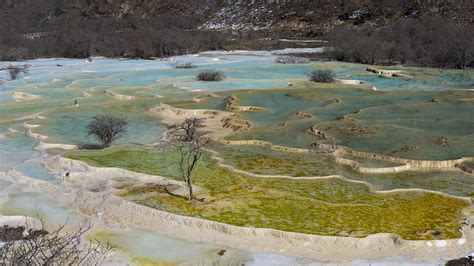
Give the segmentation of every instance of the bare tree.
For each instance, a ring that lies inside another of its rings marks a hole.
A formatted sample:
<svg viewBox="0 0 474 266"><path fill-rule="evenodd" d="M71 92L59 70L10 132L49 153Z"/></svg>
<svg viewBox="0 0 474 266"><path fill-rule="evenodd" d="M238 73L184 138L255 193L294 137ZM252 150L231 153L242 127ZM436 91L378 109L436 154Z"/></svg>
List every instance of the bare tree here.
<svg viewBox="0 0 474 266"><path fill-rule="evenodd" d="M200 159L202 154L202 148L208 142L197 136L197 130L201 125L201 119L195 118L190 118L180 123L170 127L170 132L173 136L173 145L176 147L180 154L179 163L181 175L188 191L188 199L190 202L193 198L192 180L191 179L192 173Z"/></svg>
<svg viewBox="0 0 474 266"><path fill-rule="evenodd" d="M44 222L40 219L41 223L41 227L37 229L32 228L28 221L25 226L13 227L9 227L5 226L0 229L4 234L0 248L0 265L98 265L102 263L114 248L108 243L104 245L97 241L91 242L84 241L83 237L91 228L90 224L80 225L76 232L64 232L65 224L57 228L50 232L46 229Z"/></svg>
<svg viewBox="0 0 474 266"><path fill-rule="evenodd" d="M19 74L23 73L24 74L28 73L29 71L30 66L28 65L18 65L16 66L10 65L7 67L3 69L5 70L9 73L11 80L16 80Z"/></svg>
<svg viewBox="0 0 474 266"><path fill-rule="evenodd" d="M178 138L181 141L188 142L194 140L196 137L197 129L202 126L202 119L197 118L195 117L191 117L193 118L188 118L186 119L181 123L176 124L169 127L169 133L173 135L174 138Z"/></svg>
<svg viewBox="0 0 474 266"><path fill-rule="evenodd" d="M100 142L102 147L105 148L110 147L113 141L117 140L121 135L123 133L127 130L128 123L125 119L121 118L117 118L110 116L96 116L93 121L92 121L87 125L88 135L95 135Z"/></svg>
<svg viewBox="0 0 474 266"><path fill-rule="evenodd" d="M198 161L199 161L202 154L202 149L204 144L198 137L188 142L180 143L175 145L180 153L180 158L179 163L180 167L181 175L188 191L188 200L192 201L193 197L193 192L191 176L193 171L197 165Z"/></svg>

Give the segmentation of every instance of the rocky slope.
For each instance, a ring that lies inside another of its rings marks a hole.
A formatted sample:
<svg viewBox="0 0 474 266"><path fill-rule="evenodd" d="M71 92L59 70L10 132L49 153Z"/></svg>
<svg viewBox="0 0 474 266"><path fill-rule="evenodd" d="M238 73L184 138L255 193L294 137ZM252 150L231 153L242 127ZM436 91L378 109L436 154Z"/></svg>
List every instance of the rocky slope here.
<svg viewBox="0 0 474 266"><path fill-rule="evenodd" d="M194 28L217 30L282 32L309 36L316 35L335 25L343 24L356 25L370 24L383 26L399 19L410 17L437 16L447 17L460 22L472 23L474 16L474 5L469 1L446 1L402 0L390 1L360 0L338 1L321 0L317 1L305 0L275 0L267 1L249 0L245 1L241 0L234 1L226 0L189 0L185 1L163 0L34 0L17 1L13 0L5 0L0 2L0 14L4 21L16 17L24 18L24 22L17 25L26 24L31 28L40 28L45 26L48 22L64 16L78 16L84 20L111 18L118 20L134 17L150 20L183 17L191 19Z"/></svg>
<svg viewBox="0 0 474 266"><path fill-rule="evenodd" d="M464 24L473 25L474 7L470 1L386 0L245 0L189 0L185 1L163 0L1 0L0 8L0 60L16 60L24 58L49 57L88 57L92 55L135 57L146 58L160 57L218 49L276 49L301 45L287 39L294 38L298 39L307 38L328 40L334 28L342 25L346 28L367 30L368 33L357 39L363 39L379 29L390 29L394 25L399 24L406 28L411 24L423 25L414 20L439 17L445 18L438 24ZM417 53L416 60L425 55ZM302 47L308 47L310 43L302 43ZM442 58L440 67L445 64ZM398 39L407 39L406 35ZM470 29L462 30L470 33ZM407 21L407 24L397 23ZM400 45L392 41L393 45ZM361 47L366 47L365 42Z"/></svg>

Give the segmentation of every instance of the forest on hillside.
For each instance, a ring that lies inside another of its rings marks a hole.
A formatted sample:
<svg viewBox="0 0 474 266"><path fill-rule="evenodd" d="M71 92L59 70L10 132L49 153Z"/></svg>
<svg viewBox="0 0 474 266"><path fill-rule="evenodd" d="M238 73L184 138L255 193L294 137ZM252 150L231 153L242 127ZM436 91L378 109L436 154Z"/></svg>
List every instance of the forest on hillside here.
<svg viewBox="0 0 474 266"><path fill-rule="evenodd" d="M474 7L467 1L386 0L316 1L233 1L201 0L185 1L155 0L134 1L130 0L77 0L73 1L57 0L5 0L0 5L0 60L12 61L30 58L52 57L84 58L96 55L111 57L150 58L171 56L208 50L241 48L254 49L282 48L260 44L256 45L254 40L287 38L300 39L320 39L328 41L331 48L324 56L328 59L373 64L410 64L428 66L460 68L472 67L474 63L474 47L469 43L474 43L473 15ZM244 46L249 40L254 42L252 46Z"/></svg>

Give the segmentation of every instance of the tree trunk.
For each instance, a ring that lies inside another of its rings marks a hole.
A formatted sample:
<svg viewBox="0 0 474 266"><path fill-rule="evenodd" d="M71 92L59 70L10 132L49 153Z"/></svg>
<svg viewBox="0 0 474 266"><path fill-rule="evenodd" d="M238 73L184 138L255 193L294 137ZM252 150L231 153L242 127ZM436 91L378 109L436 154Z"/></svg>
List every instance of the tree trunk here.
<svg viewBox="0 0 474 266"><path fill-rule="evenodd" d="M190 202L193 198L193 191L191 181L189 177L187 178L185 183L189 193L188 199Z"/></svg>

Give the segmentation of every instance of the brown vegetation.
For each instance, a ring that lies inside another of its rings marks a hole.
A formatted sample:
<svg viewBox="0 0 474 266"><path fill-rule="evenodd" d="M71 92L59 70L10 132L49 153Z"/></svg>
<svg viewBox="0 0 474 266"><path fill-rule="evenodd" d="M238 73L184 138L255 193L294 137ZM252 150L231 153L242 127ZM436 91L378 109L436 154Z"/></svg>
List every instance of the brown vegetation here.
<svg viewBox="0 0 474 266"><path fill-rule="evenodd" d="M14 65L9 65L8 67L1 69L0 70L4 70L8 72L9 75L11 80L16 80L18 76L19 75L28 73L29 71L30 66L28 65L20 65L12 66Z"/></svg>
<svg viewBox="0 0 474 266"><path fill-rule="evenodd" d="M221 71L213 69L206 69L208 70L203 70L198 73L196 77L197 80L200 81L220 81L224 79L225 77L224 73Z"/></svg>
<svg viewBox="0 0 474 266"><path fill-rule="evenodd" d="M49 232L41 219L41 227L37 229L31 227L28 222L25 226L13 227L4 226L0 231L0 239L3 243L0 247L0 265L98 265L105 260L108 254L112 251L114 247L108 244L104 245L98 242L88 243L82 239L91 228L90 224L83 225L73 232L66 232L64 229L65 225L60 226Z"/></svg>
<svg viewBox="0 0 474 266"><path fill-rule="evenodd" d="M309 47L311 41L316 41L312 46L331 46L335 48L329 55L332 59L373 64L414 64L428 66L465 68L473 65L473 52L472 48L474 7L470 1L383 0L311 1L257 1L253 3L241 2L195 0L189 1L151 0L135 1L122 0L106 1L77 0L73 1L33 0L17 1L7 0L0 3L0 60L14 60L43 57L61 57L84 58L94 55L110 57L150 58L177 55L215 49L279 49L287 47Z"/></svg>
<svg viewBox="0 0 474 266"><path fill-rule="evenodd" d="M334 77L333 79L331 71L325 70L313 70L309 75L310 80L314 82L330 83L335 82Z"/></svg>
<svg viewBox="0 0 474 266"><path fill-rule="evenodd" d="M192 69L196 67L194 64L188 62L186 63L178 63L174 65L174 68L177 69Z"/></svg>
<svg viewBox="0 0 474 266"><path fill-rule="evenodd" d="M108 116L96 116L87 126L88 135L92 135L96 137L100 141L102 148L107 148L116 140L127 130L128 123L125 119Z"/></svg>
<svg viewBox="0 0 474 266"><path fill-rule="evenodd" d="M337 60L379 65L396 64L412 64L426 66L459 68L472 67L474 63L474 47L470 44L474 43L474 26L470 24L455 24L450 19L432 18L410 19L400 21L389 27L378 28L374 27L366 27L362 29L351 29L344 27L335 28L329 34L329 40L334 49L329 53L330 57Z"/></svg>

